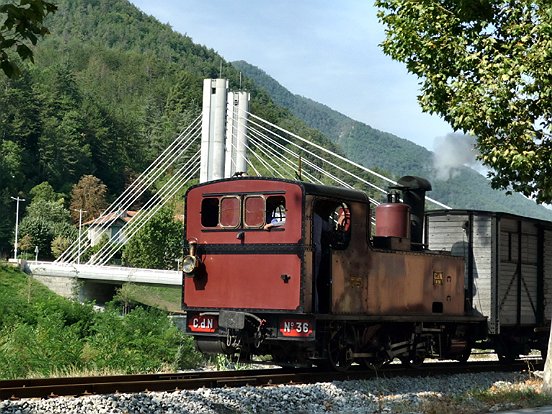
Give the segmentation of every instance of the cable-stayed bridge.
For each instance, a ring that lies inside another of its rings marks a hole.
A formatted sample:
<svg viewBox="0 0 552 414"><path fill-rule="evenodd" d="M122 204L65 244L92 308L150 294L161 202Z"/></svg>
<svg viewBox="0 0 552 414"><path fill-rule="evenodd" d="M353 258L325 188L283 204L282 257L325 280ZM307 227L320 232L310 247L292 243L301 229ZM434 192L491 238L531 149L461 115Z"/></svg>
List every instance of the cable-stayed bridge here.
<svg viewBox="0 0 552 414"><path fill-rule="evenodd" d="M141 269L109 266L112 260L124 243L134 237L164 205L182 193L183 189L197 180L203 182L243 174L254 176L270 176L361 189L369 194L371 203L378 205L383 193L387 195L387 187L398 184L392 179L352 161L324 147L249 112L249 94L243 91L233 92L228 90L228 81L224 79L205 79L203 87L203 110L190 124L152 163L90 226L97 238L103 237L108 241L98 250L90 254L94 240L87 231L79 233L78 239L54 262L29 262L27 265L33 273L52 285L48 278L66 278L120 284L126 282L180 285L182 276L178 271ZM150 190L158 188L138 213L122 227L114 231L109 224L129 209ZM449 208L438 201L427 198L429 202L441 208Z"/></svg>

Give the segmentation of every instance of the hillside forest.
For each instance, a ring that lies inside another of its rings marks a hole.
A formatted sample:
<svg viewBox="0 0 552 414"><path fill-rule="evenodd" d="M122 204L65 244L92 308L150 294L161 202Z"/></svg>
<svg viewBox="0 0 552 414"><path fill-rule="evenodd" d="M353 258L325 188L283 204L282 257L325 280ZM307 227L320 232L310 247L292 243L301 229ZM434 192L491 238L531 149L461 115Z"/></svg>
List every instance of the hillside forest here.
<svg viewBox="0 0 552 414"><path fill-rule="evenodd" d="M23 74L14 80L0 75L0 217L0 251L3 258L13 253L16 202L11 197L25 199L20 204L20 249L34 251L38 245L39 258L50 259L55 256L49 245L59 236L69 240L75 237L75 227L79 219L78 209L85 211L82 222L92 219L119 194L200 114L203 79L225 76L233 87L239 82L239 72L213 51L193 43L189 37L176 33L169 27L144 14L124 0L109 1L59 0L57 12L45 21L51 33L34 50L35 64L21 64ZM287 111L273 104L268 96L246 80L244 85L253 95L252 109L271 122L281 123L321 140L323 134L308 128ZM181 200L175 200L172 207L178 210ZM89 195L83 202L82 192Z"/></svg>

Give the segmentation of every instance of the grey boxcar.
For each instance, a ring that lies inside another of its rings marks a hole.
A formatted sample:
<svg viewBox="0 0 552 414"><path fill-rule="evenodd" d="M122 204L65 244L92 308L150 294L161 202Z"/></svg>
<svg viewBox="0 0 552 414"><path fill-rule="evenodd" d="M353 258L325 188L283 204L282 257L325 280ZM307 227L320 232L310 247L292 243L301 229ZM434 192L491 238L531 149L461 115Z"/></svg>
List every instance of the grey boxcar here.
<svg viewBox="0 0 552 414"><path fill-rule="evenodd" d="M439 210L426 213L425 243L432 250L443 250L465 258L466 311L478 313L488 318L488 345L496 350L501 359L511 359L531 349L546 351L549 329L552 298L552 222L534 219L505 213L469 210Z"/></svg>

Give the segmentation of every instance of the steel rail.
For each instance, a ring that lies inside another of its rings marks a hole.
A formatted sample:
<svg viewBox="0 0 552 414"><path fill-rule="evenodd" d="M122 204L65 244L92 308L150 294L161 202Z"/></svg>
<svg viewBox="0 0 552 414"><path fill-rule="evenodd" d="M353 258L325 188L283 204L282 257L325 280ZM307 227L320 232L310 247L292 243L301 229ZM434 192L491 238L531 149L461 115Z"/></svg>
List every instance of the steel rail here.
<svg viewBox="0 0 552 414"><path fill-rule="evenodd" d="M380 377L417 376L433 376L466 373L482 373L496 371L526 371L542 369L543 361L535 359L530 361L522 360L507 364L501 364L496 361L479 361L462 364L455 362L429 362L418 368L406 367L400 364L389 364L377 370L356 366L345 372L336 372L313 368L302 369L282 368L228 371L207 371L159 374L124 375L93 377L80 377L4 380L0 382L0 400L28 398L54 398L60 396L82 396L100 394L132 393L152 391L174 391L204 387L208 388L249 386L267 386L281 384L300 384L320 382L371 379Z"/></svg>

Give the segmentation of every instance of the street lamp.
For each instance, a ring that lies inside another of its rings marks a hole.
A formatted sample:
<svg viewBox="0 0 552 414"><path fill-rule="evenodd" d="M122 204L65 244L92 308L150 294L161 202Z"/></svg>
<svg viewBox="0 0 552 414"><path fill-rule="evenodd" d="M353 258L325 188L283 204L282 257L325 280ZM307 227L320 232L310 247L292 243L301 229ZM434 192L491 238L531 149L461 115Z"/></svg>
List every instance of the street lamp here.
<svg viewBox="0 0 552 414"><path fill-rule="evenodd" d="M87 211L80 209L74 209L74 211L78 211L79 213L79 224L78 243L78 249L77 264L80 264L81 246L81 238L82 218L82 214L87 212Z"/></svg>
<svg viewBox="0 0 552 414"><path fill-rule="evenodd" d="M14 258L17 263L18 240L18 227L19 207L19 202L22 201L26 201L25 199L19 198L19 196L15 197L17 198L11 197L10 198L15 201L16 201L16 217L15 232L14 253Z"/></svg>

